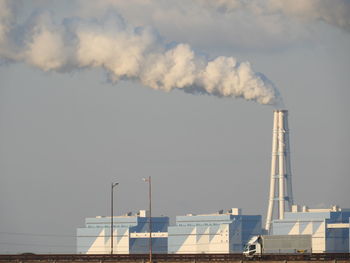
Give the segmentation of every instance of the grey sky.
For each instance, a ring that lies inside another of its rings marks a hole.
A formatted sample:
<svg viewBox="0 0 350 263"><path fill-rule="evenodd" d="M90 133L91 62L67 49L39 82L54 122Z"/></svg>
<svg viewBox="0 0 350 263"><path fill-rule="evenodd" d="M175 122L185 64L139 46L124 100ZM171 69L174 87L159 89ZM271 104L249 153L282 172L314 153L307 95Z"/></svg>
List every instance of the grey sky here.
<svg viewBox="0 0 350 263"><path fill-rule="evenodd" d="M81 69L68 73L46 72L25 63L5 61L0 68L0 253L29 251L44 252L75 252L75 228L83 225L85 216L109 215L109 189L111 181L120 181L116 194L116 214L147 208L147 186L140 178L151 175L153 180L155 214L173 216L188 213L204 213L240 206L246 213L266 215L271 149L272 107L239 99L187 94L178 90L163 92L148 88L135 81L123 81L113 84L109 82L103 69ZM266 75L280 90L289 113L292 164L294 195L297 203L320 207L338 204L342 207L350 207L348 164L350 152L348 105L350 76L350 34L344 16L335 10L326 13L320 1L310 0L320 16L303 9L302 15L294 12L290 6L271 10L275 1L265 1L269 8L264 7L263 12L249 7L212 7L205 1L145 1L141 7L139 1L105 1L98 7L91 1L38 1L18 1L18 19L23 21L37 9L50 10L57 21L65 17L100 17L112 6L129 24L136 26L152 26L166 42L188 43L195 51L212 59L220 55L236 57L239 61L249 61L253 69ZM3 232L68 235L68 237L11 235Z"/></svg>

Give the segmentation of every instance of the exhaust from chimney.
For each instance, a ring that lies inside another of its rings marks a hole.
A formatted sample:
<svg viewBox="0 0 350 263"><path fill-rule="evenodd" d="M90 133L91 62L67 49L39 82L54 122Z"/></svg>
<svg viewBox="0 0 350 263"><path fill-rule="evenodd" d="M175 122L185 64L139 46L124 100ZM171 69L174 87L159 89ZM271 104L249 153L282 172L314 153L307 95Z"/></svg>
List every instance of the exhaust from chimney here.
<svg viewBox="0 0 350 263"><path fill-rule="evenodd" d="M249 101L254 101L261 104L278 106L282 101L279 92L273 83L263 73L255 72L249 62L241 62L233 57L220 56L215 58L209 59L207 55L195 52L191 46L185 43L166 43L156 30L148 26L135 26L128 24L122 16L113 12L108 12L97 19L88 19L84 17L67 17L60 21L56 21L50 12L36 10L30 18L23 23L16 19L23 6L14 4L17 1L0 0L0 61L15 62L23 62L46 71L54 71L62 73L76 72L88 68L102 68L107 74L109 80L114 83L120 80L128 80L137 81L143 85L153 89L166 91L179 90L192 94L205 94L222 97L242 98Z"/></svg>

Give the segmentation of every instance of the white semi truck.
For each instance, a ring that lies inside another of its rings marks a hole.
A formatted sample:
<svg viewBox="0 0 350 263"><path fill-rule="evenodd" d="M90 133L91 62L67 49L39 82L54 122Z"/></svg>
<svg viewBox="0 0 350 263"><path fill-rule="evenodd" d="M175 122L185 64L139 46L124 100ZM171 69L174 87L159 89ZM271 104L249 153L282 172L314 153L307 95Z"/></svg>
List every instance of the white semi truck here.
<svg viewBox="0 0 350 263"><path fill-rule="evenodd" d="M245 247L243 252L244 256L249 257L260 257L264 254L301 254L299 253L307 254L305 253L312 254L312 246L311 235L261 235L259 236L255 236L249 240Z"/></svg>

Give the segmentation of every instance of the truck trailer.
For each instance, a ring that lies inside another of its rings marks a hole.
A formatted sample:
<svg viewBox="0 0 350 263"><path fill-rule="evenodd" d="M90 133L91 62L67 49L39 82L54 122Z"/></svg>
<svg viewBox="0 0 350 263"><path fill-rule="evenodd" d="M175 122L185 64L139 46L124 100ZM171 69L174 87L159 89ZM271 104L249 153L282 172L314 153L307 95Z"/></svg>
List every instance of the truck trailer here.
<svg viewBox="0 0 350 263"><path fill-rule="evenodd" d="M249 257L260 257L264 254L312 254L312 246L311 235L258 235L260 236L255 236L249 240L245 247L243 252L244 256Z"/></svg>

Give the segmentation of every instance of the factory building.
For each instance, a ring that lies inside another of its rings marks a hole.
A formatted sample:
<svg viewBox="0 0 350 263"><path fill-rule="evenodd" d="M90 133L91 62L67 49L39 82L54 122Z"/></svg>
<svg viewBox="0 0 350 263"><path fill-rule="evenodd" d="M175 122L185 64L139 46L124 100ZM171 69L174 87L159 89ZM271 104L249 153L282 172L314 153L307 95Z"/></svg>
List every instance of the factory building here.
<svg viewBox="0 0 350 263"><path fill-rule="evenodd" d="M154 253L240 253L251 237L264 233L268 235L307 235L312 237L312 253L341 252L350 252L350 228L349 223L350 209L342 209L337 206L327 209L310 209L305 206L301 207L294 204L290 150L288 116L288 111L280 109L274 111L272 138L272 151L270 181L270 190L267 214L264 230L261 228L261 215L242 215L240 209L234 208L226 213L220 212L213 214L177 216L175 226L169 226L169 217L152 217L152 248ZM141 211L137 216L128 215L114 218L113 251L119 254L147 253L149 248L149 225L146 211ZM86 227L77 229L77 253L111 253L111 217L86 218Z"/></svg>
<svg viewBox="0 0 350 263"><path fill-rule="evenodd" d="M350 252L349 241L349 225L350 209L342 209L337 206L327 209L310 209L305 206L301 207L293 204L291 212L284 212L284 219L276 219L272 221L272 235L312 235L312 249L313 253L338 252Z"/></svg>
<svg viewBox="0 0 350 263"><path fill-rule="evenodd" d="M242 252L244 245L252 236L261 234L261 215L241 215L241 209L235 208L224 214L222 210L215 214L195 215L189 214L185 216L176 216L176 225L168 227L168 253L225 253Z"/></svg>
<svg viewBox="0 0 350 263"><path fill-rule="evenodd" d="M213 214L176 216L176 226L169 226L169 217L152 217L152 247L153 253L223 253L242 252L243 248L246 243L252 236L261 234L261 215L241 215L241 209L233 208L226 213L220 212ZM148 253L149 249L149 226L148 215L146 211L142 210L136 215L129 214L122 216L113 216L113 253L118 254L135 254ZM77 253L84 254L107 254L111 253L111 217L103 217L99 216L92 218L86 218L85 223L85 228L77 228Z"/></svg>
<svg viewBox="0 0 350 263"><path fill-rule="evenodd" d="M149 249L149 232L148 213L144 209L135 215L129 213L123 216L113 216L113 254L135 254L148 253ZM111 217L104 217L98 216L93 218L86 218L85 223L85 228L77 228L77 253L86 254L107 254L111 253ZM154 253L167 253L167 230L169 223L169 217L152 217L152 248Z"/></svg>

